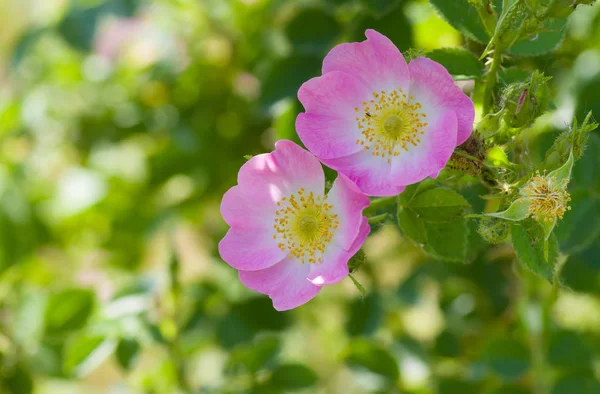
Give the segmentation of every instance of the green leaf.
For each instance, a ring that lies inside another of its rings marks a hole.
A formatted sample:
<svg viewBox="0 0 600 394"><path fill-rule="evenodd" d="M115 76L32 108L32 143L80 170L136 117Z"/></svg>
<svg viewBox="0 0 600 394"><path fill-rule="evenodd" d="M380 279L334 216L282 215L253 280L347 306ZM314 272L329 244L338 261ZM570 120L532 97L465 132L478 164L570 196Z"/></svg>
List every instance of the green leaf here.
<svg viewBox="0 0 600 394"><path fill-rule="evenodd" d="M437 383L437 389L436 394L481 394L482 392L481 388L479 383L462 380L454 378L445 377L439 379Z"/></svg>
<svg viewBox="0 0 600 394"><path fill-rule="evenodd" d="M401 52L407 50L413 46L413 35L410 22L407 17L402 6L393 6L383 13L376 15L370 15L366 13L362 13L357 20L351 23L353 28L350 41L361 41L365 40L365 31L368 29L373 29L389 38L397 47ZM374 0L376 1L387 1L391 3L389 0Z"/></svg>
<svg viewBox="0 0 600 394"><path fill-rule="evenodd" d="M108 14L114 14L122 16L131 16L135 10L135 0L108 0L95 7L87 7L76 4L69 8L69 12L58 26L58 31L71 46L84 51L88 51L92 49L92 45L97 25L103 15Z"/></svg>
<svg viewBox="0 0 600 394"><path fill-rule="evenodd" d="M461 351L459 338L454 334L448 330L444 330L436 339L434 349L436 354L444 357L448 357L455 358L459 356Z"/></svg>
<svg viewBox="0 0 600 394"><path fill-rule="evenodd" d="M568 369L572 370L576 369L583 370L591 369L593 361L593 353L589 345L586 344L580 334L576 332L566 331L560 331L552 336L550 343L548 355L548 360L551 365L564 369Z"/></svg>
<svg viewBox="0 0 600 394"><path fill-rule="evenodd" d="M407 206L413 210L417 214L419 218L425 221L440 222L446 222L455 220L462 217L467 209L470 208L470 204L458 193L450 189L444 188L431 189L419 194L410 201Z"/></svg>
<svg viewBox="0 0 600 394"><path fill-rule="evenodd" d="M488 42L489 37L475 7L470 4L468 0L454 0L450 1L446 0L430 0L430 2L443 18L451 25L469 38L482 42Z"/></svg>
<svg viewBox="0 0 600 394"><path fill-rule="evenodd" d="M548 177L555 177L557 181L570 180L573 167L574 163L574 158L572 150L571 150L568 158L566 162L562 166L548 174Z"/></svg>
<svg viewBox="0 0 600 394"><path fill-rule="evenodd" d="M0 392L4 394L30 394L34 392L34 381L30 372L25 365L20 364L14 365L10 365L4 362L2 374L0 374Z"/></svg>
<svg viewBox="0 0 600 394"><path fill-rule="evenodd" d="M365 340L355 340L349 344L346 350L344 358L346 364L353 368L366 370L386 380L387 385L392 385L399 377L399 370L398 365L395 359L390 353L377 343Z"/></svg>
<svg viewBox="0 0 600 394"><path fill-rule="evenodd" d="M478 58L469 51L461 48L442 48L431 51L427 55L427 57L439 63L445 67L451 75L453 75L455 80L473 79L482 78L484 71L484 66L478 59Z"/></svg>
<svg viewBox="0 0 600 394"><path fill-rule="evenodd" d="M112 354L116 347L116 341L102 336L89 336L85 334L71 339L66 348L64 356L64 369L65 373L79 377L85 376L96 368Z"/></svg>
<svg viewBox="0 0 600 394"><path fill-rule="evenodd" d="M516 385L512 385L510 386L505 386L501 387L496 390L495 390L490 394L531 394L531 392L524 388L520 387Z"/></svg>
<svg viewBox="0 0 600 394"><path fill-rule="evenodd" d="M365 297L356 298L348 307L348 320L346 324L346 330L350 336L371 335L379 326L383 318L383 310L381 301L381 297L378 293L374 292Z"/></svg>
<svg viewBox="0 0 600 394"><path fill-rule="evenodd" d="M362 297L366 297L366 291L362 284L356 280L352 274L347 275L349 276L349 277L352 281L354 285L357 289L361 295Z"/></svg>
<svg viewBox="0 0 600 394"><path fill-rule="evenodd" d="M399 2L396 0L359 0L364 4L368 10L377 15L383 14L387 12Z"/></svg>
<svg viewBox="0 0 600 394"><path fill-rule="evenodd" d="M552 233L552 232L555 227L557 222L556 218L555 217L552 221L542 220L538 221L542 228L544 233L544 240L548 240L548 239ZM547 255L546 258L548 257Z"/></svg>
<svg viewBox="0 0 600 394"><path fill-rule="evenodd" d="M444 260L459 262L465 262L467 255L467 251L469 231L466 221L462 219L451 222L436 223L432 222L425 223L427 237L427 241L424 247L425 251L435 257Z"/></svg>
<svg viewBox="0 0 600 394"><path fill-rule="evenodd" d="M488 344L485 349L484 359L488 367L493 372L500 377L506 380L515 380L522 376L530 368L530 356L527 347L521 342L517 340L509 338L502 337L491 340Z"/></svg>
<svg viewBox="0 0 600 394"><path fill-rule="evenodd" d="M341 31L337 21L334 17L322 9L313 8L311 9L303 9L291 19L284 29L285 33L292 44L293 50L297 53L322 54L326 52L335 42Z"/></svg>
<svg viewBox="0 0 600 394"><path fill-rule="evenodd" d="M397 204L402 207L408 206L407 205L417 193L421 184L422 183L418 183L407 186L401 194L397 196Z"/></svg>
<svg viewBox="0 0 600 394"><path fill-rule="evenodd" d="M132 338L124 338L120 340L116 349L116 354L117 360L120 366L125 369L128 370L132 368L136 361L141 347L139 343L136 339Z"/></svg>
<svg viewBox="0 0 600 394"><path fill-rule="evenodd" d="M27 289L22 296L14 317L14 330L13 337L20 345L26 348L36 348L40 341L44 333L45 313L48 300L45 294L40 291L33 289Z"/></svg>
<svg viewBox="0 0 600 394"><path fill-rule="evenodd" d="M52 335L79 329L85 326L93 310L94 304L94 295L91 291L82 289L68 289L51 296L47 305L45 319L47 333Z"/></svg>
<svg viewBox="0 0 600 394"><path fill-rule="evenodd" d="M282 364L274 370L270 380L271 385L284 390L298 390L307 388L315 385L318 381L318 377L312 369L302 364L291 363L289 364Z"/></svg>
<svg viewBox="0 0 600 394"><path fill-rule="evenodd" d="M413 240L416 244L421 245L425 244L427 241L427 234L425 226L422 220L418 216L415 212L410 209L406 208L399 208L398 215L398 224L400 228L404 235Z"/></svg>
<svg viewBox="0 0 600 394"><path fill-rule="evenodd" d="M563 376L557 381L550 394L596 394L600 392L600 382L592 376L574 374L574 375Z"/></svg>
<svg viewBox="0 0 600 394"><path fill-rule="evenodd" d="M495 217L512 221L520 221L525 219L529 213L530 201L525 198L519 198L512 202L509 208L501 212L487 213L484 215Z"/></svg>
<svg viewBox="0 0 600 394"><path fill-rule="evenodd" d="M571 194L571 200L570 205L572 209L566 212L563 219L560 221L554 231L560 244L560 248L564 253L571 254L582 251L598 238L600 234L600 199L595 197L587 190L579 190Z"/></svg>
<svg viewBox="0 0 600 394"><path fill-rule="evenodd" d="M513 67L500 69L498 75L498 80L501 87L507 86L513 83L525 82L529 78L531 74L529 71Z"/></svg>
<svg viewBox="0 0 600 394"><path fill-rule="evenodd" d="M280 351L281 345L280 340L274 336L268 335L258 337L250 344L239 346L231 352L225 369L226 373L235 375L239 372L246 373L250 372L255 373L262 369L271 367Z"/></svg>
<svg viewBox="0 0 600 394"><path fill-rule="evenodd" d="M321 68L322 60L321 56L305 55L295 55L274 61L262 80L263 86L261 100L263 105L269 106L284 98L291 97L296 97L298 90L303 83L309 79L319 74Z"/></svg>
<svg viewBox="0 0 600 394"><path fill-rule="evenodd" d="M558 244L554 235L550 236L548 240L544 242L544 232L541 226L533 220L528 220L512 226L512 242L519 260L529 268L533 272L543 278L551 282L553 281L558 252ZM547 257L544 244L547 242Z"/></svg>
<svg viewBox="0 0 600 394"><path fill-rule="evenodd" d="M562 42L565 35L566 19L556 19L545 22L547 31L537 34L532 37L517 42L508 50L513 54L523 56L537 56L545 54L558 48Z"/></svg>

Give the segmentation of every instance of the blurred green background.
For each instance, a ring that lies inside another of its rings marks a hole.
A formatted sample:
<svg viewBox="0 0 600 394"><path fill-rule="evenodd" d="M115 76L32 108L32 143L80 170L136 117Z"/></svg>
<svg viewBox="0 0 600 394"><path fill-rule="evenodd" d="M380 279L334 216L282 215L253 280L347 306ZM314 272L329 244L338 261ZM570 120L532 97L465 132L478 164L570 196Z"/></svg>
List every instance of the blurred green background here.
<svg viewBox="0 0 600 394"><path fill-rule="evenodd" d="M234 184L245 155L271 151L275 139L297 139L293 123L301 108L294 95L302 82L319 73L323 57L336 42L364 40L364 30L372 27L391 38L403 52L413 47L424 52L443 47L467 47L479 56L486 44L469 41L444 21L425 0L1 0L0 5L0 393L281 393L290 391L312 393L599 394L600 385L600 138L592 134L586 156L577 164L571 189L573 207L557 230L564 256L563 289L551 286L515 265L511 247L485 245L469 222L469 264L436 261L404 238L393 224L374 229L365 247L368 261L356 275L368 293L364 299L350 279L324 289L316 299L295 310L278 314L267 298L242 287L234 270L219 258L216 245L227 229L218 212L222 193ZM506 57L509 79L538 68L553 76L554 109L538 121L526 138L533 159L539 162L559 131L591 109L600 115L600 4L575 11L564 31L564 40L555 53L532 57ZM474 182L461 190L477 211L482 211L484 190ZM464 80L461 84L468 92L474 84Z"/></svg>

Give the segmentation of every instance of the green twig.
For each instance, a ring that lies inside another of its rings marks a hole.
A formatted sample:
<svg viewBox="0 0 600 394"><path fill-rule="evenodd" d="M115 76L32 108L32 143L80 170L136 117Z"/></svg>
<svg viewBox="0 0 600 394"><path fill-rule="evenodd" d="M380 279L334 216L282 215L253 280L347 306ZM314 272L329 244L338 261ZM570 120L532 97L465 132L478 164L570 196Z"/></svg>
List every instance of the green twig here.
<svg viewBox="0 0 600 394"><path fill-rule="evenodd" d="M389 214L385 213L383 214L382 214L374 216L368 218L368 223L371 225L380 223L384 221L388 216L388 215Z"/></svg>

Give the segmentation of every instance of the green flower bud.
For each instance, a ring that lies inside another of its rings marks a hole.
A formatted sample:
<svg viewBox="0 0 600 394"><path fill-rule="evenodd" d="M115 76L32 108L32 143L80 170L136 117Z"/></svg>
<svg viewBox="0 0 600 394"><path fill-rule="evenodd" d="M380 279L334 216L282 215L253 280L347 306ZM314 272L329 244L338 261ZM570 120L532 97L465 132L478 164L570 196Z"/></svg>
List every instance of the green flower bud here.
<svg viewBox="0 0 600 394"><path fill-rule="evenodd" d="M567 160L572 149L574 158L576 161L582 156L589 137L589 132L595 130L599 125L595 122L591 121L591 111L586 117L583 123L579 127L576 119L575 119L570 129L560 134L555 141L552 147L547 153L544 164L546 168L554 168Z"/></svg>
<svg viewBox="0 0 600 394"><path fill-rule="evenodd" d="M503 109L503 119L508 126L515 128L525 127L529 125L546 110L549 100L549 92L547 84L550 78L541 73L536 70L524 83L514 83L508 86L503 93L502 101Z"/></svg>
<svg viewBox="0 0 600 394"><path fill-rule="evenodd" d="M509 8L499 21L495 32L493 41L498 48L503 49L510 48L514 43L518 41L521 36L529 18L531 13L526 3L519 1L517 1Z"/></svg>
<svg viewBox="0 0 600 394"><path fill-rule="evenodd" d="M508 221L493 217L482 217L480 221L478 229L478 233L488 242L493 244L497 244L505 242L508 238L510 225Z"/></svg>

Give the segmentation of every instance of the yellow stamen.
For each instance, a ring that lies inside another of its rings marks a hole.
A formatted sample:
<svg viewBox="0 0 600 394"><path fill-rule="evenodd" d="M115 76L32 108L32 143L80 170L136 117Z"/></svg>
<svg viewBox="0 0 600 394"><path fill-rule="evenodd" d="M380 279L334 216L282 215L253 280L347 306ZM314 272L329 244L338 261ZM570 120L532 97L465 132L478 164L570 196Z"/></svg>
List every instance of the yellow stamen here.
<svg viewBox="0 0 600 394"><path fill-rule="evenodd" d="M407 151L412 147L416 147L421 141L418 136L424 134L424 128L429 124L425 121L427 114L419 112L422 108L422 104L414 101L414 96L408 97L400 88L389 92L383 91L373 93L374 100L362 103L362 111L356 106L355 111L360 114L356 119L358 127L361 131L362 137L356 140L356 144L360 145L371 152L373 156L380 157L391 164L391 157L398 157L403 150Z"/></svg>
<svg viewBox="0 0 600 394"><path fill-rule="evenodd" d="M277 243L281 250L289 252L291 256L303 263L307 262L312 263L320 262L326 247L331 241L335 231L340 224L336 214L332 213L333 205L326 202L327 197L315 196L313 192L306 193L305 189L301 188L295 193L281 200L281 208L276 211L276 216L274 220L274 239L283 240Z"/></svg>
<svg viewBox="0 0 600 394"><path fill-rule="evenodd" d="M557 218L562 219L565 212L571 209L567 204L572 199L567 191L568 179L559 182L555 177L541 176L538 171L528 182L523 189L522 193L530 202L529 214L539 221L547 221L551 222Z"/></svg>

